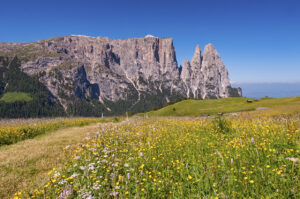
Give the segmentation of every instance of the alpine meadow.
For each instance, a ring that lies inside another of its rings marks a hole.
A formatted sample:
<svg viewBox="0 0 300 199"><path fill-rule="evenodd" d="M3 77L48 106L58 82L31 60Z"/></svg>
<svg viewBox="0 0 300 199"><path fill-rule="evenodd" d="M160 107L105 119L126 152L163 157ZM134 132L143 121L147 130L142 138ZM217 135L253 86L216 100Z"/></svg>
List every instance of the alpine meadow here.
<svg viewBox="0 0 300 199"><path fill-rule="evenodd" d="M50 0L40 1L22 0L1 2L0 43L0 199L191 199L195 198L204 199L300 199L300 91L299 87L300 17L300 2L296 0L254 0L250 1L230 0L194 0L110 1Z"/></svg>

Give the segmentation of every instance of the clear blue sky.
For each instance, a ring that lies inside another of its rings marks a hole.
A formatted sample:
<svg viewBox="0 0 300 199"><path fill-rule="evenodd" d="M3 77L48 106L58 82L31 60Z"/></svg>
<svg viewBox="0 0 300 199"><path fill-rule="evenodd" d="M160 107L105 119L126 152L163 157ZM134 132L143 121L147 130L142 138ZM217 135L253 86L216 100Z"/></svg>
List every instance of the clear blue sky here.
<svg viewBox="0 0 300 199"><path fill-rule="evenodd" d="M147 33L159 37L173 37L177 54L178 64L182 63L184 59L191 59L197 43L203 49L207 43L213 43L228 69L231 81L246 82L273 82L300 81L300 0L184 0L180 1L174 0L97 0L35 0L9 0L1 2L0 21L0 41L11 42L23 42L34 41L62 35L80 34L92 36L105 36L113 38L144 37Z"/></svg>

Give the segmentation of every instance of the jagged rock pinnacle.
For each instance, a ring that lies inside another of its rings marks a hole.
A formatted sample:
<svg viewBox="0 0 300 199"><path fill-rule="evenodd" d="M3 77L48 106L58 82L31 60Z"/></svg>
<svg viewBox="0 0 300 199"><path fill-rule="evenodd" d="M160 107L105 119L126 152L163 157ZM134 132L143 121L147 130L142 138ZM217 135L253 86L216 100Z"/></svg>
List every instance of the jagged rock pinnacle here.
<svg viewBox="0 0 300 199"><path fill-rule="evenodd" d="M144 38L116 39L110 39L106 37L95 37L79 36L71 35L73 36L60 37L29 43L0 43L0 53L5 54L13 54L17 51L27 52L28 56L23 62L21 66L22 71L31 76L39 76L39 81L44 84L52 95L56 97L63 106L66 107L75 100L82 100L86 99L88 104L91 99L98 100L108 110L112 110L115 102L122 101L126 101L127 105L120 112L129 110L140 111L145 111L140 109L145 107L142 103L149 102L148 99L158 99L147 107L148 111L151 106L161 106L167 101L171 101L181 99L188 97L199 99L204 98L213 98L226 97L230 96L231 88L227 70L216 50L212 44L206 45L202 54L200 47L197 44L191 62L186 59L180 69L177 63L175 49L171 38L160 38L150 39L155 36L149 35Z"/></svg>
<svg viewBox="0 0 300 199"><path fill-rule="evenodd" d="M201 68L201 50L198 44L195 49L194 55L192 59L191 64L193 68Z"/></svg>

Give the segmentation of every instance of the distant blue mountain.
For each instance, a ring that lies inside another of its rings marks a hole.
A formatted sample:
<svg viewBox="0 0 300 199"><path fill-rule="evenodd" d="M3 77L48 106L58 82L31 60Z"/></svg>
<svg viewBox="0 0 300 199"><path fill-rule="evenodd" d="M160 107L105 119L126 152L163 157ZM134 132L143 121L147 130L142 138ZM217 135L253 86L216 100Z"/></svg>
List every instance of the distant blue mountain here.
<svg viewBox="0 0 300 199"><path fill-rule="evenodd" d="M257 98L261 98L266 96L276 98L285 97L300 96L300 82L298 83L233 83L232 86L235 87L240 87L242 88L243 96L246 97Z"/></svg>

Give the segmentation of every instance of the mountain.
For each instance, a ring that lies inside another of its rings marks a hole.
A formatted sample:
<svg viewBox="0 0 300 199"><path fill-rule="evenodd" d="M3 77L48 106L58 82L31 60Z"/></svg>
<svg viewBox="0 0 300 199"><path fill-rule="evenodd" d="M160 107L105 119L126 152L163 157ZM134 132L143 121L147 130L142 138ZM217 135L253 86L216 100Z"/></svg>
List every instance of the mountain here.
<svg viewBox="0 0 300 199"><path fill-rule="evenodd" d="M204 49L203 56L198 45L191 63L185 61L182 67L178 67L175 50L172 38L159 38L149 35L144 38L111 39L104 37L70 36L58 37L30 43L0 43L0 56L10 60L14 58L20 60L19 70L29 77L37 79L49 92L54 97L52 101L62 106L65 112L70 115L97 116L103 114L108 115L121 114L127 111L137 112L149 110L154 107L159 107L168 102L186 98L206 99L211 98L220 98L232 96L241 96L241 89L236 89L231 87L226 67L212 44L208 44Z"/></svg>
<svg viewBox="0 0 300 199"><path fill-rule="evenodd" d="M16 118L20 117L24 118L29 117L54 116L64 116L66 115L65 111L57 99L47 88L47 87L40 82L37 77L32 77L21 71L20 68L21 62L16 58L10 59L6 57L0 57L0 95L2 96L0 100L0 117Z"/></svg>

